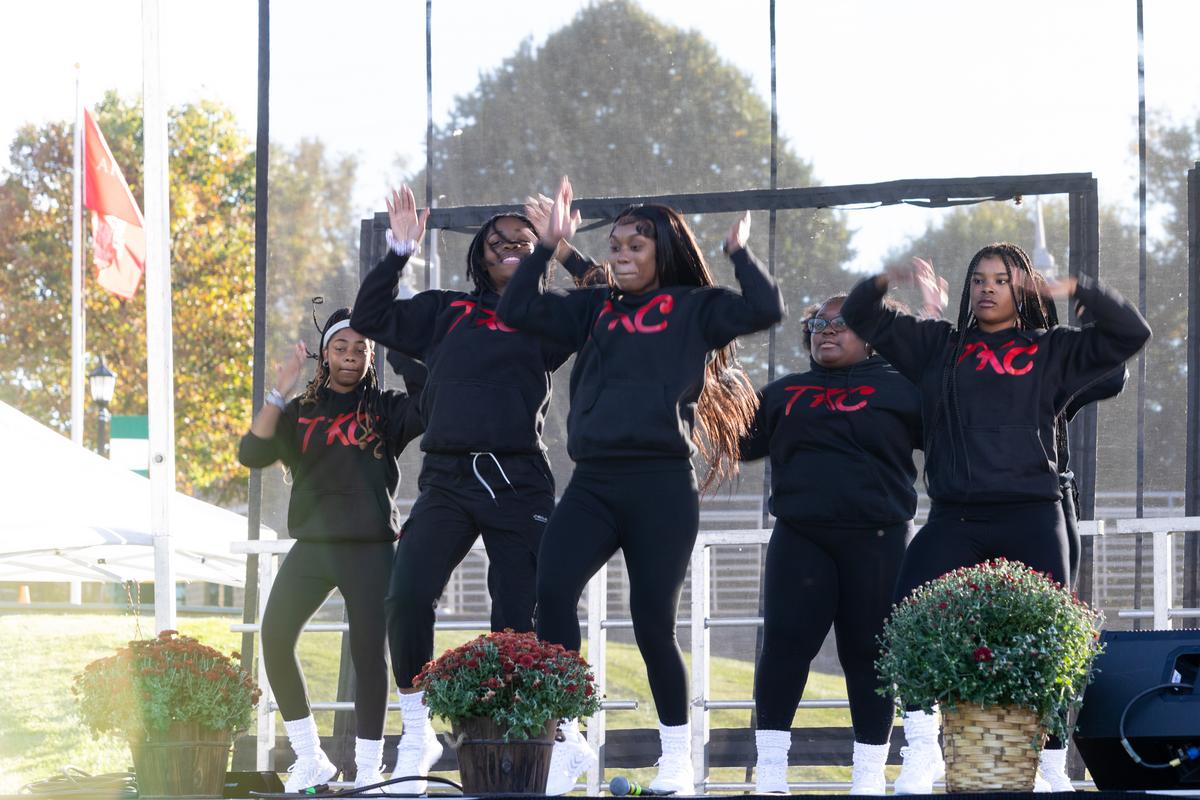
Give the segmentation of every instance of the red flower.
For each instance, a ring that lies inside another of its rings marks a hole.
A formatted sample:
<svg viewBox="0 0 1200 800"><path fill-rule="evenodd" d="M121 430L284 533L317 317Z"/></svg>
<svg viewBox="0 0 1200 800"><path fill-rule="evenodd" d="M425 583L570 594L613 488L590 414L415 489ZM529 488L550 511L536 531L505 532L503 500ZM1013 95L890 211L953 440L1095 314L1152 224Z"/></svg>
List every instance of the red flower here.
<svg viewBox="0 0 1200 800"><path fill-rule="evenodd" d="M945 602L940 602L938 606L940 610L941 609L947 609L949 605Z"/></svg>
<svg viewBox="0 0 1200 800"><path fill-rule="evenodd" d="M980 646L973 651L973 657L976 662L979 663L985 662L993 660L993 653L987 646Z"/></svg>
<svg viewBox="0 0 1200 800"><path fill-rule="evenodd" d="M528 654L522 654L518 659L518 663L525 668L532 668L534 665L534 658Z"/></svg>

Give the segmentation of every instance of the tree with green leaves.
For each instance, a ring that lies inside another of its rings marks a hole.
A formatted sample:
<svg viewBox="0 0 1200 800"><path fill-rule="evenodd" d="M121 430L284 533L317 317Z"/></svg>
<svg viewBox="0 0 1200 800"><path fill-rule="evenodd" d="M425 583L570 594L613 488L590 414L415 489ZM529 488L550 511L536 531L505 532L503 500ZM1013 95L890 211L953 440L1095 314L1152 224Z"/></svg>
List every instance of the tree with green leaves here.
<svg viewBox="0 0 1200 800"><path fill-rule="evenodd" d="M177 484L182 491L230 504L245 498L245 473L235 461L236 444L249 419L252 369L254 270L254 151L229 110L216 102L200 101L169 111L170 160L170 222ZM21 127L10 147L11 165L0 187L0 398L50 426L66 432L70 413L71 198L72 130L67 122ZM268 244L282 256L273 266L272 307L288 314L273 340L293 340L308 299L331 273L354 276L354 220L348 200L355 167L353 159L330 159L319 142L303 142L293 151L272 151L274 232ZM120 378L112 410L116 414L146 413L145 293L126 302L100 288L89 266L85 284L86 350L92 358L102 355ZM140 106L109 92L93 111L138 203L142 194L142 116ZM315 193L326 200L318 215L311 207ZM84 259L91 262L90 241Z"/></svg>
<svg viewBox="0 0 1200 800"><path fill-rule="evenodd" d="M569 174L580 198L759 189L770 186L770 108L754 91L749 77L723 60L714 44L697 33L662 22L632 0L606 0L587 6L536 50L528 42L456 102L447 123L434 131L432 189L438 206L520 202L531 192L552 190L562 175ZM848 288L853 279L841 266L851 258L850 232L836 212L790 211L778 213L776 271L794 315L812 298ZM717 248L734 217L732 213L688 218L724 284L733 285L732 271ZM808 186L817 183L812 165L799 158L782 138L778 148L778 187ZM464 261L465 237L451 236L443 258L449 286L461 280L459 267ZM598 258L607 254L607 224L577 238L582 249ZM757 382L765 381L765 348L743 348L743 360ZM762 259L767 257L767 214L755 214L751 245ZM781 340L790 358L806 360L797 328ZM425 174L413 179L418 199L423 198Z"/></svg>

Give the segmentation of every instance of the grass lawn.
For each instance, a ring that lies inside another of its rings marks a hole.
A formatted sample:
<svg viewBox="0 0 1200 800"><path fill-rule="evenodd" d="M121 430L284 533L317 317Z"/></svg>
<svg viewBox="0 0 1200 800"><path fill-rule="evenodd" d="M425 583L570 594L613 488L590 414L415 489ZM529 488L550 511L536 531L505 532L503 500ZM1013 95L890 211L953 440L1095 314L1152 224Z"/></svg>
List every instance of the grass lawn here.
<svg viewBox="0 0 1200 800"><path fill-rule="evenodd" d="M91 661L108 654L129 639L153 634L153 617L141 619L141 634L133 616L118 616L24 613L0 615L0 684L9 700L0 705L0 794L16 794L23 784L55 775L68 764L93 774L126 770L130 762L126 742L110 737L96 737L82 727L71 690L72 677ZM656 724L641 659L633 646L609 643L607 696L641 701L638 710L609 712L607 725L611 728L653 728ZM310 634L301 638L300 654L312 698L333 699L336 689L341 640L335 634ZM719 657L711 666L714 699L747 698L752 692L753 664ZM233 617L184 617L179 622L180 630L226 652L240 648L241 635L228 631ZM811 698L846 697L842 677L812 673L805 696ZM849 726L848 712L841 710L811 710L798 715L796 725ZM847 780L849 768L791 768L791 780ZM749 711L725 710L712 713L712 727L744 727L749 725ZM464 632L438 632L437 653L477 635ZM713 770L712 780L743 780L743 768ZM332 728L332 711L317 714L322 731ZM629 776L647 782L653 775L653 769L628 772ZM399 733L399 714L389 714L388 733Z"/></svg>

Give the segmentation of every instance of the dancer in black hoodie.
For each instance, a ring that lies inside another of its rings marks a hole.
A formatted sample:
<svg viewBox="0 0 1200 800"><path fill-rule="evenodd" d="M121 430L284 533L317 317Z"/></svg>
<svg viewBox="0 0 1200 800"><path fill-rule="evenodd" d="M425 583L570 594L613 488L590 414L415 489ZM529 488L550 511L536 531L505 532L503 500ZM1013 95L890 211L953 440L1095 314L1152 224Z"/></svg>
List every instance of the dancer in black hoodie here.
<svg viewBox="0 0 1200 800"><path fill-rule="evenodd" d="M262 619L263 656L267 675L297 757L285 788L293 793L330 780L337 770L322 751L295 648L300 631L336 587L343 594L350 626L351 653L356 673L356 787L379 782L388 684L384 625L379 612L386 592L397 529L393 501L399 482L398 455L422 430L415 400L403 392L378 389L371 342L349 326L349 308L333 312L323 329L318 371L301 396L287 402L283 399L294 389L308 356L303 342L296 345L287 360L278 366L276 384L239 446L239 461L248 467L263 468L279 460L290 474L292 487L288 512L288 532L296 541L278 571Z"/></svg>
<svg viewBox="0 0 1200 800"><path fill-rule="evenodd" d="M932 502L929 520L907 549L894 596L899 602L918 586L953 569L997 557L1019 560L1065 584L1069 581L1069 552L1061 502L1060 454L1066 439L1062 416L1072 399L1110 374L1141 349L1150 337L1149 325L1122 297L1088 279L1040 286L1027 254L1015 244L999 243L980 249L967 268L957 324L915 318L886 308L882 303L891 279L888 273L860 282L845 303L842 312L850 326L920 388L922 400L928 492ZM896 791L927 792L941 767L935 721L923 719L915 741L906 715L905 728L913 758L906 760ZM1045 297L1073 296L1093 313L1096 325L1082 330L1050 325ZM1058 770L1043 753L1043 773ZM1050 750L1056 760L1062 751Z"/></svg>
<svg viewBox="0 0 1200 800"><path fill-rule="evenodd" d="M481 534L490 560L488 584L492 599L492 630L532 631L537 553L544 528L554 508L554 484L541 437L551 386L551 374L570 356L570 350L500 321L495 307L522 258L533 250L536 233L531 219L515 212L494 217L482 226L467 249L467 275L475 287L472 291L429 290L407 299L393 299L399 276L423 236L428 210L418 214L411 190L406 185L389 200L389 254L365 277L355 303L352 325L377 342L426 363L430 375L420 403L425 430L420 446L425 454L419 482L420 491L397 546L387 604L387 624L393 671L400 693L404 730L398 753L396 773L424 776L442 752L412 679L433 655L435 608L452 572ZM582 277L595 266L565 246L559 253L567 269ZM398 785L399 792L423 792L423 781ZM580 737L572 741L586 758L588 752Z"/></svg>
<svg viewBox="0 0 1200 800"><path fill-rule="evenodd" d="M712 467L705 486L736 470L739 441L753 419L754 393L730 352L734 338L772 326L782 318L783 304L778 288L745 248L749 215L736 224L725 241L743 294L717 287L689 228L677 212L661 205L632 206L619 214L609 236L612 286L553 292L543 290L543 273L556 247L574 232L579 216L570 214L571 188L565 178L557 193L547 229L533 253L522 262L497 310L502 319L578 353L571 375L568 450L577 465L544 537L538 574L538 636L577 650L581 642L576 607L587 580L620 549L629 572L631 616L659 717L663 756L652 789L694 792L688 723L686 672L674 633L678 598L698 529L698 487L691 463L698 420L710 447L704 454Z"/></svg>
<svg viewBox="0 0 1200 800"><path fill-rule="evenodd" d="M804 321L804 342L811 355L811 370L779 379L764 388L752 433L741 442L744 461L770 457L772 488L769 507L776 520L767 552L764 581L764 641L754 680L757 721L756 792L788 793L786 774L791 726L811 665L832 625L837 636L837 652L846 680L855 737L851 794L885 794L884 772L894 711L892 700L879 695L874 663L879 654L876 640L891 609L891 599L917 501L913 453L922 443L920 401L917 389L848 328L841 312L846 295L837 295L810 309Z"/></svg>

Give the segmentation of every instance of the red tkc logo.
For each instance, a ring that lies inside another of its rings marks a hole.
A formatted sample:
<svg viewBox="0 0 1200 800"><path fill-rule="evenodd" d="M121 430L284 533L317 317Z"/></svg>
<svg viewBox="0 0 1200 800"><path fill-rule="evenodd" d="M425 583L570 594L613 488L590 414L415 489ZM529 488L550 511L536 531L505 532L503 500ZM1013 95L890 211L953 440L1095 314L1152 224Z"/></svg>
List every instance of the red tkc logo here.
<svg viewBox="0 0 1200 800"><path fill-rule="evenodd" d="M1034 363L1033 357L1039 346L1035 343L1017 348L1013 339L999 347L1004 356L1001 357L984 342L971 342L966 344L958 360L959 364L973 355L977 360L975 371L982 371L987 368L1000 375L1024 375L1032 370ZM1019 364L1017 358L1023 358Z"/></svg>
<svg viewBox="0 0 1200 800"><path fill-rule="evenodd" d="M507 325L497 317L494 309L481 308L479 314L474 321L475 327L486 327L491 331L514 332L518 330ZM448 332L453 330L461 320L471 314L478 304L469 300L457 300L449 304L453 307L461 308L459 315L449 327Z"/></svg>
<svg viewBox="0 0 1200 800"><path fill-rule="evenodd" d="M810 385L786 386L784 390L793 393L785 408L785 416L789 415L793 405L803 395L811 390L809 408L815 408L822 405L829 410L839 412L854 412L860 410L868 405L867 397L875 393L877 389L868 385L838 388Z"/></svg>
<svg viewBox="0 0 1200 800"><path fill-rule="evenodd" d="M611 332L619 325L628 333L650 334L661 332L669 326L666 318L674 308L674 298L668 294L660 294L641 307L632 317L628 314L615 310L611 300L606 301L597 319L597 327L606 316L611 316L606 329ZM658 321L652 323L647 320L651 313L656 311Z"/></svg>
<svg viewBox="0 0 1200 800"><path fill-rule="evenodd" d="M298 423L308 426L302 441L301 452L306 453L312 436L317 426L323 422L327 422L325 446L331 446L336 442L344 446L358 446L362 443L369 443L378 438L373 434L369 434L362 439L357 438L360 431L357 412L346 412L331 418L324 416L314 418L298 417Z"/></svg>

